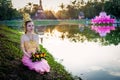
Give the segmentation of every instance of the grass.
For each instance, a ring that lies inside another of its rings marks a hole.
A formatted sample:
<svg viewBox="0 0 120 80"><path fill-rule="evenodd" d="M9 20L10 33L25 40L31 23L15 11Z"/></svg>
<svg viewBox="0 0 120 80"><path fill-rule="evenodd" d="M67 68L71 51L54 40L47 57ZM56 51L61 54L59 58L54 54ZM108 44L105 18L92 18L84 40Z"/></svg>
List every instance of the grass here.
<svg viewBox="0 0 120 80"><path fill-rule="evenodd" d="M67 72L64 67L64 66L59 63L56 61L55 60L53 56L51 55L47 49L45 49L43 45L40 45L40 47L43 51L47 53L47 60L51 68L51 69L50 73L44 75L40 75L40 74L35 72L35 71L30 70L21 63L21 59L23 54L20 48L20 37L22 34L20 31L9 28L3 25L0 25L0 79L3 80L73 80L73 75L72 77L71 73Z"/></svg>

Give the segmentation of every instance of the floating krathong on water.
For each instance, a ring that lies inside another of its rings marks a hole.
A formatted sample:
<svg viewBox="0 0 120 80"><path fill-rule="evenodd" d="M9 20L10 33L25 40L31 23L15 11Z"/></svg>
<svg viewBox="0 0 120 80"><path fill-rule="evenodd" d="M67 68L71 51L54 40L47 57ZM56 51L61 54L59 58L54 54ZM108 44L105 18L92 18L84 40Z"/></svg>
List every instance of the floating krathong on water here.
<svg viewBox="0 0 120 80"><path fill-rule="evenodd" d="M104 12L100 12L99 16L97 16L93 19L91 20L92 24L113 24L115 20L116 19L112 19L111 20L110 15L106 15L106 13Z"/></svg>
<svg viewBox="0 0 120 80"><path fill-rule="evenodd" d="M91 28L93 30L98 33L100 33L98 34L102 37L106 36L107 33L110 33L111 30L115 30L115 26L113 26L113 25L115 21L115 19L110 18L110 15L106 15L106 12L100 12L99 16L97 16L93 19L91 19L91 23L93 24Z"/></svg>

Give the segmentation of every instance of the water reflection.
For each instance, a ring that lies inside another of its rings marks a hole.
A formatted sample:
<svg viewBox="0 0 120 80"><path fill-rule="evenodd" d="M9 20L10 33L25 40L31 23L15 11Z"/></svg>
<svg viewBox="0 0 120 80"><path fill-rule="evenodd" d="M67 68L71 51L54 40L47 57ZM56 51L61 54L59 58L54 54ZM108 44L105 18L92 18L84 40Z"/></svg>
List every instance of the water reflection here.
<svg viewBox="0 0 120 80"><path fill-rule="evenodd" d="M118 27L117 26L116 30L112 31L103 38L102 36L102 38L96 33L90 29L90 26L86 27L84 27L84 30L80 31L80 29L78 25L57 25L55 26L48 26L44 29L44 33L43 44L55 58L55 59L66 67L66 69L74 75L80 76L83 80L120 80L120 56L119 52L120 48L119 42L120 44L120 33L119 35L120 28ZM110 45L113 44L115 45Z"/></svg>
<svg viewBox="0 0 120 80"><path fill-rule="evenodd" d="M58 31L59 33L59 37L63 38L61 39L67 38L71 41L76 42L81 42L88 41L92 42L91 41L95 42L99 42L104 45L112 45L110 44L118 45L120 43L120 39L119 37L120 35L119 30L120 32L120 27L116 27L115 31L114 29L113 31L114 27L109 29L113 29L111 31L104 36L104 37L103 39L100 35L99 37L99 33L94 32L96 31L91 30L91 26L87 26L79 24L80 25L61 25L51 26L47 26L44 32L47 33L49 33L49 35L53 35L54 33L54 31Z"/></svg>
<svg viewBox="0 0 120 80"><path fill-rule="evenodd" d="M78 24L79 29L82 33L83 31L85 26L82 24Z"/></svg>
<svg viewBox="0 0 120 80"><path fill-rule="evenodd" d="M113 26L96 26L92 25L91 27L92 31L93 29L97 34L98 32L101 37L105 37L107 34L108 32L109 34L111 30L115 30L115 27Z"/></svg>

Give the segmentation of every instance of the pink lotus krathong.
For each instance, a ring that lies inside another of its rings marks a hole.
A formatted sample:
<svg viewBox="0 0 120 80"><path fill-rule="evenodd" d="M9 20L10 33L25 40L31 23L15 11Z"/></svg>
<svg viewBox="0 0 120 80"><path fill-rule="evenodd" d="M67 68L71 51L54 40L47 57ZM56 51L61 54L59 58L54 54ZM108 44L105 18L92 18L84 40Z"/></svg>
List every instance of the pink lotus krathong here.
<svg viewBox="0 0 120 80"><path fill-rule="evenodd" d="M93 19L91 19L91 24L92 22L93 26L91 26L91 29L95 31L96 33L100 33L98 34L102 37L106 36L107 33L110 33L111 30L115 30L115 27L113 25L115 21L115 19L110 18L110 15L107 15L106 12L100 12L99 16L97 16Z"/></svg>
<svg viewBox="0 0 120 80"><path fill-rule="evenodd" d="M115 20L116 19L111 19L109 14L108 17L105 12L102 12L98 15L100 16L97 16L93 19L91 21L92 24L99 24L103 23L104 25L104 23L111 24L109 23L113 24Z"/></svg>

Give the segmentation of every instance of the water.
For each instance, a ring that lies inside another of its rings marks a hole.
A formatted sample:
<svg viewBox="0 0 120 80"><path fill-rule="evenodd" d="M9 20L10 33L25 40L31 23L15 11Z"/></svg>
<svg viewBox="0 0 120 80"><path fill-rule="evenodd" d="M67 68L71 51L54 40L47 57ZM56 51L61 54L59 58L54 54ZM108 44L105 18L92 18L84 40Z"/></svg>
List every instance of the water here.
<svg viewBox="0 0 120 80"><path fill-rule="evenodd" d="M108 41L106 45L106 41L102 40L105 38L98 37L100 36L89 29L90 28L83 27L82 30L77 26L72 26L68 25L64 26L60 26L56 25L58 26L52 26L44 27L44 31L43 42L44 47L47 48L50 53L54 56L57 61L65 66L66 70L70 72L74 75L76 75L80 77L84 80L120 80L120 44L114 45L114 43ZM111 40L115 38L111 37ZM113 35L115 32L112 34ZM118 37L117 39L119 39Z"/></svg>

